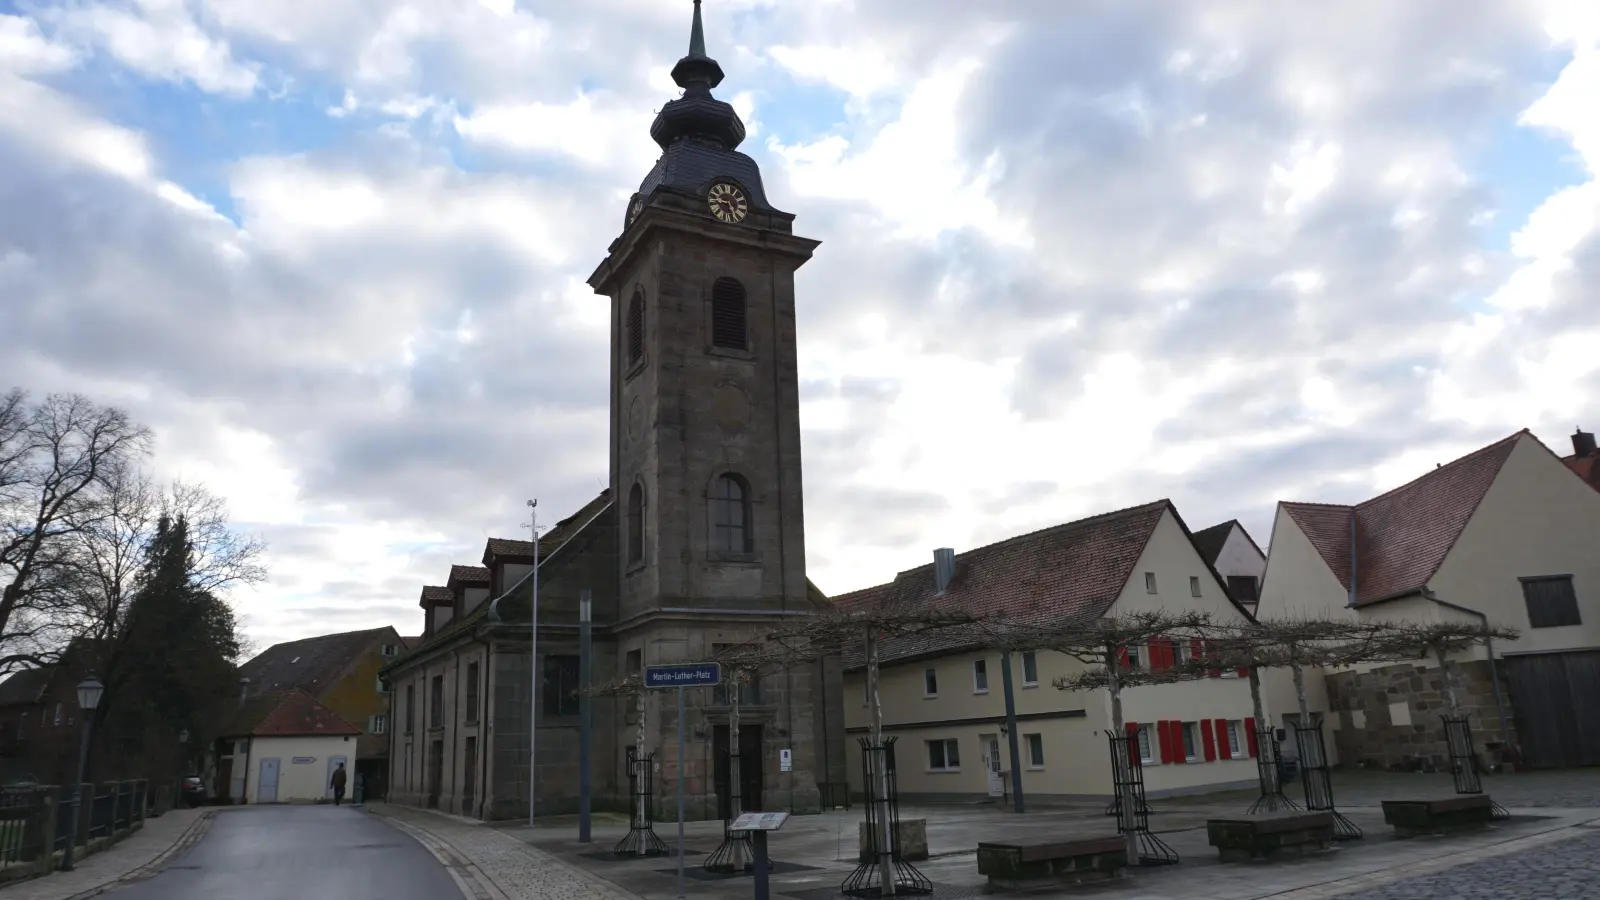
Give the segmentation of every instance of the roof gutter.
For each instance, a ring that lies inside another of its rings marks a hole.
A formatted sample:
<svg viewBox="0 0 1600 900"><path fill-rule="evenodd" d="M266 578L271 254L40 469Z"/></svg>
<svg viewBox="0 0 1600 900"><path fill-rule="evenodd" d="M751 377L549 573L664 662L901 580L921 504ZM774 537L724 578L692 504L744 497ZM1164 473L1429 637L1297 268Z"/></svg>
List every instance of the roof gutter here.
<svg viewBox="0 0 1600 900"><path fill-rule="evenodd" d="M1486 649L1494 691L1497 715L1499 721L1501 741L1505 746L1515 749L1515 745L1510 741L1510 733L1492 636L1486 636ZM1476 617L1488 628L1488 618L1485 613L1454 603L1442 600L1429 587L1425 586L1419 590L1422 596L1439 605Z"/></svg>
<svg viewBox="0 0 1600 900"><path fill-rule="evenodd" d="M503 622L498 610L499 602L514 593L532 578L536 577L539 571L553 560L561 556L562 552L572 542L570 537L549 554L539 559L530 572L525 575L514 585L490 601L487 617L494 622ZM573 532L573 538L580 534L597 520L599 516L611 507L612 503L609 499L603 506Z"/></svg>

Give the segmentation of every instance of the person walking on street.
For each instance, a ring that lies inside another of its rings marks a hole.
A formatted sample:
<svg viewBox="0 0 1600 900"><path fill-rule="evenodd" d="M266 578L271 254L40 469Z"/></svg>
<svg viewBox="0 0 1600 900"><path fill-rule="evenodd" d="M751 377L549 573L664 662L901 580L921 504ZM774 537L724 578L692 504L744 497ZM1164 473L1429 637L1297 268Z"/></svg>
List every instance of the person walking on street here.
<svg viewBox="0 0 1600 900"><path fill-rule="evenodd" d="M333 791L336 806L341 805L345 791L347 780L347 774L343 763L340 763L333 774L331 781L331 786Z"/></svg>

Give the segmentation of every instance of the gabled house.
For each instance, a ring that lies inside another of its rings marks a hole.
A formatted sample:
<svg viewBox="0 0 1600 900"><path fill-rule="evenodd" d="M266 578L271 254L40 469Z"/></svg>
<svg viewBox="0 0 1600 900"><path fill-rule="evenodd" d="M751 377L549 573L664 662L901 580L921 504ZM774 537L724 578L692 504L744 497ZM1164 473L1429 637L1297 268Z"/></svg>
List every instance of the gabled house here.
<svg viewBox="0 0 1600 900"><path fill-rule="evenodd" d="M384 665L400 657L405 651L404 641L393 627L385 627L316 637L276 644L241 666L239 676L249 679L245 693L254 696L301 690L360 731L350 762L351 781L357 773L363 776L367 797L383 797L389 745L390 697L385 683L378 675Z"/></svg>
<svg viewBox="0 0 1600 900"><path fill-rule="evenodd" d="M1260 583L1265 572L1267 557L1241 524L1235 519L1194 533L1194 542L1202 557L1224 581L1233 597L1248 611L1254 613L1258 602Z"/></svg>
<svg viewBox="0 0 1600 900"><path fill-rule="evenodd" d="M1220 622L1248 622L1251 616L1232 598L1171 502L1162 500L1037 531L961 553L935 550L935 563L902 572L891 582L833 598L841 609L901 606L986 610L1060 626L1142 611L1205 612ZM922 636L883 642L879 686L887 736L896 738L897 775L902 799L973 799L1002 796L1009 782L1009 736L1005 729L1003 660L999 651L957 638ZM1123 691L1124 724L1137 734L1149 794L1160 795L1230 789L1255 783L1252 707L1247 681L1233 672ZM1113 790L1107 735L1112 723L1108 691L1064 691L1051 686L1054 678L1082 670L1083 664L1059 653L1019 653L1012 659L1023 788L1029 798L1111 797ZM863 737L869 728L864 662L859 652L845 655L844 705L848 733ZM1169 666L1192 648L1169 640L1130 649L1129 664L1141 668ZM858 765L850 767L853 792L862 791Z"/></svg>
<svg viewBox="0 0 1600 900"><path fill-rule="evenodd" d="M1538 766L1600 763L1600 735L1588 737L1580 723L1600 720L1600 696L1586 689L1600 674L1600 551L1600 494L1585 487L1574 470L1525 429L1431 471L1402 486L1356 504L1279 503L1259 610L1260 616L1342 616L1375 621L1487 621L1520 629L1521 637L1464 654L1455 662L1463 681L1462 706L1471 713L1475 742L1491 760ZM1435 661L1328 671L1326 709L1336 718L1340 758L1386 766L1444 762L1442 685Z"/></svg>
<svg viewBox="0 0 1600 900"><path fill-rule="evenodd" d="M330 784L333 771L343 764L353 783L355 746L363 733L304 690L292 689L242 697L219 731L216 768L218 784L230 786L228 796L246 804L318 802L332 797Z"/></svg>

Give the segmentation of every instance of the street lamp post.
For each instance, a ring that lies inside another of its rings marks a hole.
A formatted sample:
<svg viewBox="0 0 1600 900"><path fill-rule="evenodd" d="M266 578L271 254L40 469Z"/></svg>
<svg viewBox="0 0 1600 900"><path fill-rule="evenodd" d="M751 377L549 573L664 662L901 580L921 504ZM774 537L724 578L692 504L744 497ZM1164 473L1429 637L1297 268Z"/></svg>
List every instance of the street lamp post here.
<svg viewBox="0 0 1600 900"><path fill-rule="evenodd" d="M82 789L85 773L93 714L98 705L104 690L103 684L92 674L77 686L77 694L83 722L79 757L74 786L70 820L71 826L63 857L62 871L71 871L74 867L73 855L79 832L81 812L83 802Z"/></svg>

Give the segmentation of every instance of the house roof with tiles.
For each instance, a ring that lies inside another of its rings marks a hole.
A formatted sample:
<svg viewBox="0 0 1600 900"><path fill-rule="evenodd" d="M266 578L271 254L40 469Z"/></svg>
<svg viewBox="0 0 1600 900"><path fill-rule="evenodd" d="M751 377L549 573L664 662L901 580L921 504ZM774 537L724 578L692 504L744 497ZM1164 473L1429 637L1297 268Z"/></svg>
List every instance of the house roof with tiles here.
<svg viewBox="0 0 1600 900"><path fill-rule="evenodd" d="M453 588L457 586L476 586L485 587L490 584L491 574L487 567L480 566L452 565L447 583L448 588Z"/></svg>
<svg viewBox="0 0 1600 900"><path fill-rule="evenodd" d="M222 737L244 737L359 736L362 732L302 690L291 690L264 694L248 698L238 709L223 732Z"/></svg>
<svg viewBox="0 0 1600 900"><path fill-rule="evenodd" d="M1520 439L1531 435L1526 429L1437 468L1406 484L1355 505L1282 502L1279 507L1302 531L1347 592L1352 590L1352 569L1354 574L1354 605L1359 606L1414 594L1433 579Z"/></svg>
<svg viewBox="0 0 1600 900"><path fill-rule="evenodd" d="M419 606L426 608L443 605L447 606L454 604L454 595L450 587L441 585L424 585L421 590L419 601Z"/></svg>
<svg viewBox="0 0 1600 900"><path fill-rule="evenodd" d="M1082 519L1005 540L955 555L955 573L944 594L937 593L933 563L901 572L891 582L833 597L834 604L844 612L880 610L978 611L1003 614L1010 619L1059 625L1092 621L1105 615L1120 595L1162 516L1170 511L1186 535L1194 540L1170 500L1163 500ZM880 650L881 664L970 649L981 643L968 628L954 628L885 640ZM864 664L862 651L846 652L843 665L850 669Z"/></svg>
<svg viewBox="0 0 1600 900"><path fill-rule="evenodd" d="M37 704L41 701L56 671L56 667L48 666L15 672L0 683L0 707Z"/></svg>
<svg viewBox="0 0 1600 900"><path fill-rule="evenodd" d="M239 675L250 679L251 694L268 694L301 688L316 697L334 685L356 660L376 644L401 642L397 633L389 627L314 637L273 645L240 667Z"/></svg>

